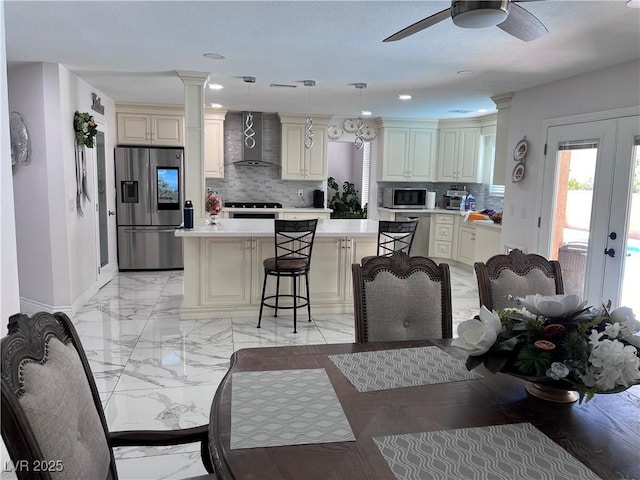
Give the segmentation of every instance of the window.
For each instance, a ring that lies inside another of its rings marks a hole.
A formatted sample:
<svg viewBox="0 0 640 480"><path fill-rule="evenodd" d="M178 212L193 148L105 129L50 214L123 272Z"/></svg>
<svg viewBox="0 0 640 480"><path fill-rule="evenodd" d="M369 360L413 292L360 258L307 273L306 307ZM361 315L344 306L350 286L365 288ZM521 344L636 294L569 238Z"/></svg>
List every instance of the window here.
<svg viewBox="0 0 640 480"><path fill-rule="evenodd" d="M505 185L497 185L493 183L495 168L496 135L483 135L481 138L481 149L484 167L484 183L489 185L489 196L504 197Z"/></svg>

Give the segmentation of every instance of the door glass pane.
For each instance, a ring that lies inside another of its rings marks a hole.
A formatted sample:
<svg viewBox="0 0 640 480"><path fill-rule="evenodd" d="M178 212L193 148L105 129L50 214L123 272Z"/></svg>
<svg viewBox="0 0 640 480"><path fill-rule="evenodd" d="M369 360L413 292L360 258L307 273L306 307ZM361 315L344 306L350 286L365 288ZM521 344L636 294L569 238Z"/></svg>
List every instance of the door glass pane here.
<svg viewBox="0 0 640 480"><path fill-rule="evenodd" d="M97 173L98 199L99 245L100 243L100 266L103 267L109 263L108 241L108 237L106 185L105 145L104 133L99 131L96 136Z"/></svg>
<svg viewBox="0 0 640 480"><path fill-rule="evenodd" d="M635 160L631 187L630 200L630 212L627 229L628 233L626 241L626 255L623 268L624 269L622 288L621 305L631 307L637 316L640 312L640 295L638 295L638 285L640 285L640 137L636 137L633 155Z"/></svg>
<svg viewBox="0 0 640 480"><path fill-rule="evenodd" d="M591 141L569 142L559 145L557 163L558 167L556 197L552 238L551 258L558 260L561 266L565 293L578 295L584 298L585 286L585 277L593 195L597 155L597 144Z"/></svg>

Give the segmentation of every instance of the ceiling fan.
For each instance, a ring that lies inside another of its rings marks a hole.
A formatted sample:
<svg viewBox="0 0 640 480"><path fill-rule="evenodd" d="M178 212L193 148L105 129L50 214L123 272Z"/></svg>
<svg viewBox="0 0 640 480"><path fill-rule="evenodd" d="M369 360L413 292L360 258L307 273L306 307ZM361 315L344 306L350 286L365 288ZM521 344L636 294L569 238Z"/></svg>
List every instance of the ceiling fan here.
<svg viewBox="0 0 640 480"><path fill-rule="evenodd" d="M524 41L531 41L541 37L548 32L547 28L530 12L516 3L527 1L539 1L534 0L468 1L464 0L452 0L451 7L421 20L384 39L383 42L390 42L403 39L450 17L457 26L465 28L482 28L492 26L496 26L511 35Z"/></svg>

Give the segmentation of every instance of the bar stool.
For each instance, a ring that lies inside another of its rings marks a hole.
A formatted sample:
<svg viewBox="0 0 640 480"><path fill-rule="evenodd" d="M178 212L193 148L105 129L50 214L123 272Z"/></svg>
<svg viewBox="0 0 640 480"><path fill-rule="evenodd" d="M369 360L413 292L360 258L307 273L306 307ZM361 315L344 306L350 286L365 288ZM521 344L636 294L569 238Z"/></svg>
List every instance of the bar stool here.
<svg viewBox="0 0 640 480"><path fill-rule="evenodd" d="M381 221L378 222L378 237L377 256L391 256L395 251L400 251L410 256L410 253L418 222L418 220L404 221ZM361 259L361 265L365 265L369 260L377 257L373 256L366 256Z"/></svg>
<svg viewBox="0 0 640 480"><path fill-rule="evenodd" d="M310 220L275 220L275 257L268 258L263 262L264 270L264 275L258 324L256 328L260 328L264 305L275 309L274 317L277 317L278 309L293 309L294 333L297 333L297 309L306 306L308 310L309 322L311 321L311 311L309 295L309 282L308 275L310 268L311 255L317 224L317 219ZM292 284L292 294L280 294L280 277L290 277ZM276 276L276 291L275 295L266 296L267 276ZM302 295L297 284L298 279L304 275L306 287L305 295ZM292 298L294 305L280 306L279 302L280 297ZM275 303L269 302L275 298Z"/></svg>
<svg viewBox="0 0 640 480"><path fill-rule="evenodd" d="M409 221L379 221L378 230L378 243L377 256L391 256L394 252L401 251L409 256L418 222L418 220L413 220Z"/></svg>

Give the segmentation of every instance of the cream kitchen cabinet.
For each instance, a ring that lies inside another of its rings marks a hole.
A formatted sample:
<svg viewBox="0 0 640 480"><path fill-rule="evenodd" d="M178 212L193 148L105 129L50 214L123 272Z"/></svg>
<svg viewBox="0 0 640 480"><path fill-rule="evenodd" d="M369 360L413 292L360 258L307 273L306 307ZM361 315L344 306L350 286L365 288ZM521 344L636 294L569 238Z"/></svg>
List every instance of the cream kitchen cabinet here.
<svg viewBox="0 0 640 480"><path fill-rule="evenodd" d="M379 120L378 147L383 154L378 158L377 177L379 181L394 181L415 182L434 181L436 173L437 131L435 123L416 122L408 125L404 122L385 120Z"/></svg>
<svg viewBox="0 0 640 480"><path fill-rule="evenodd" d="M203 238L200 244L200 266L199 270L200 298L200 307L214 309L218 312L238 312L242 311L253 312L259 308L264 276L263 262L267 258L274 256L275 252L273 237L232 237L230 238ZM315 307L340 311L349 311L352 307L352 288L351 263L360 262L362 257L376 254L377 242L375 238L338 237L316 237L314 242L309 279L312 311ZM291 284L289 279L281 279L280 292L291 293ZM274 278L269 278L267 284L267 295L275 294L276 283ZM297 311L301 318L305 318L306 314L304 308ZM265 309L265 317L272 316L272 309ZM305 288L302 280L301 288Z"/></svg>
<svg viewBox="0 0 640 480"><path fill-rule="evenodd" d="M481 183L483 173L479 153L481 127L468 127L466 128L443 128L439 130L437 181L444 182L456 182Z"/></svg>
<svg viewBox="0 0 640 480"><path fill-rule="evenodd" d="M505 253L505 249L502 245L501 240L502 230L500 226L491 224L483 224L479 222L474 222L476 233L475 249L474 250L474 262L485 262L492 256Z"/></svg>
<svg viewBox="0 0 640 480"><path fill-rule="evenodd" d="M224 178L224 122L226 111L219 111L215 112L206 112L204 122L204 176L207 178Z"/></svg>
<svg viewBox="0 0 640 480"><path fill-rule="evenodd" d="M328 177L327 154L327 145L328 141L327 132L328 123L331 117L325 116L313 116L313 144L310 149L305 147L306 116L294 115L280 115L281 127L281 179L286 180L308 180L323 181Z"/></svg>
<svg viewBox="0 0 640 480"><path fill-rule="evenodd" d="M215 269L204 268L200 269L200 297L202 306L219 307L228 307L249 306L252 302L252 289L254 282L252 273L255 267L255 241L251 238L209 238L199 244L201 248L200 255L203 265L215 265Z"/></svg>
<svg viewBox="0 0 640 480"><path fill-rule="evenodd" d="M457 261L472 267L475 260L476 229L472 224L466 224L466 222L460 222L458 234L457 251Z"/></svg>
<svg viewBox="0 0 640 480"><path fill-rule="evenodd" d="M455 260L457 253L453 246L457 244L458 232L458 215L452 213L450 214L432 214L431 218L429 246L429 257L433 257L445 259L451 259Z"/></svg>
<svg viewBox="0 0 640 480"><path fill-rule="evenodd" d="M124 145L143 145L166 146L184 146L184 117L180 115L175 115L132 113L117 113L118 139L118 143Z"/></svg>

